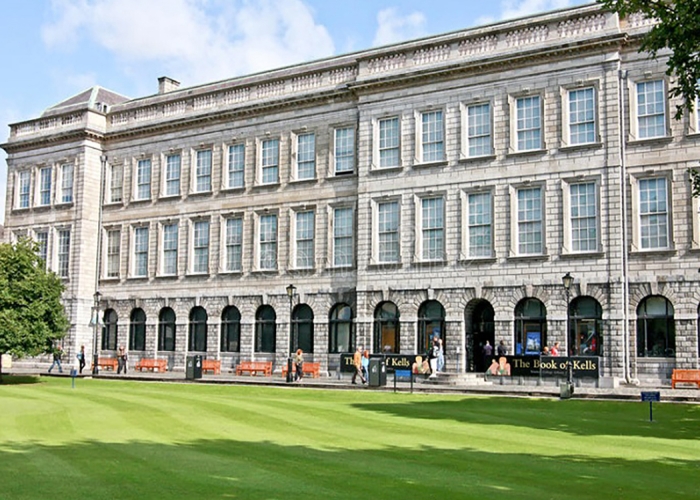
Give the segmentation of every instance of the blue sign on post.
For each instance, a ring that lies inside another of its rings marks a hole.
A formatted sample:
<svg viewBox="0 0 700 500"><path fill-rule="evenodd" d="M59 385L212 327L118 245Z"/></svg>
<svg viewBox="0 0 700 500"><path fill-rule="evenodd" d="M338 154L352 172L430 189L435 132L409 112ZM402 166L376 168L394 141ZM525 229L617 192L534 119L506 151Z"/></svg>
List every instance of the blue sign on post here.
<svg viewBox="0 0 700 500"><path fill-rule="evenodd" d="M650 417L649 421L651 422L653 421L653 417L652 402L660 402L660 391L647 391L645 392L641 392L641 402L649 402L650 413Z"/></svg>

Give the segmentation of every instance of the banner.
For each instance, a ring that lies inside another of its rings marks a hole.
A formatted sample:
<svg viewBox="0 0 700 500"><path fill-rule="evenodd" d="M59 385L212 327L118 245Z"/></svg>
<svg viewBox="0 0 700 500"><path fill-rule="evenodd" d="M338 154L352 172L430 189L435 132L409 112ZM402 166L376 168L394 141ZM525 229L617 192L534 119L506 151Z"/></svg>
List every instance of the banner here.
<svg viewBox="0 0 700 500"><path fill-rule="evenodd" d="M491 364L487 370L487 374L495 376L517 376L530 377L549 376L562 378L566 377L568 364L571 362L573 378L598 378L600 369L600 358L592 356L555 357L551 356L502 356L493 358Z"/></svg>
<svg viewBox="0 0 700 500"><path fill-rule="evenodd" d="M387 372L392 372L396 370L412 370L413 366L419 356L423 361L423 357L418 355L402 354L370 354L370 359L381 358L385 360ZM353 363L353 353L342 353L340 356L340 368L341 372L354 372L355 369ZM421 368L417 368L416 373L422 373Z"/></svg>

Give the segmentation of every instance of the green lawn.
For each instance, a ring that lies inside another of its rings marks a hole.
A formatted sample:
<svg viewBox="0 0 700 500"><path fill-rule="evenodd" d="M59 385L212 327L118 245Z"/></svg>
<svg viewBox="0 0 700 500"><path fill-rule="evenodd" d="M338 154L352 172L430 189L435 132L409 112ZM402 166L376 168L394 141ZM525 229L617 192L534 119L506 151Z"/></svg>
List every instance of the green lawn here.
<svg viewBox="0 0 700 500"><path fill-rule="evenodd" d="M341 391L95 380L78 380L74 390L69 379L45 378L39 382L0 385L0 499L266 499L421 499L629 499L700 498L700 405L654 404L654 422L650 424L648 403L473 397L374 392L369 390Z"/></svg>

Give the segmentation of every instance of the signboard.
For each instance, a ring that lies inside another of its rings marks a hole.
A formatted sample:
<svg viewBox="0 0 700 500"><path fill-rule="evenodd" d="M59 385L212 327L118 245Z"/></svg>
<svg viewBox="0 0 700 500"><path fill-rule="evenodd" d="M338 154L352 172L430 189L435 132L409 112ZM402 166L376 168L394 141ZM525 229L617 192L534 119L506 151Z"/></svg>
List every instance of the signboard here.
<svg viewBox="0 0 700 500"><path fill-rule="evenodd" d="M502 376L545 377L566 377L568 362L572 365L573 377L578 378L599 378L600 362L599 357L589 356L559 357L547 356L502 356L493 358L491 365L486 372L492 375Z"/></svg>
<svg viewBox="0 0 700 500"><path fill-rule="evenodd" d="M651 391L649 392L641 392L641 401L644 402L660 402L660 392L656 391Z"/></svg>
<svg viewBox="0 0 700 500"><path fill-rule="evenodd" d="M386 366L387 372L392 372L395 370L411 370L415 362L418 355L404 354L371 354L369 359L376 358L384 358ZM353 353L342 353L340 356L340 368L341 372L346 372L350 373L354 372L355 368L353 364Z"/></svg>

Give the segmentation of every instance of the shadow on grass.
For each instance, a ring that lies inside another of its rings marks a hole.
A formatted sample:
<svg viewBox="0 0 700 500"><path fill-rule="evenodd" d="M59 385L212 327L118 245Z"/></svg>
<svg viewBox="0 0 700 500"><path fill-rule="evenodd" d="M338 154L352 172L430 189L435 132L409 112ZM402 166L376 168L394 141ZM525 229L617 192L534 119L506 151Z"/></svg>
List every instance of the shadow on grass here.
<svg viewBox="0 0 700 500"><path fill-rule="evenodd" d="M201 440L177 445L141 442L123 443L85 442L59 446L32 444L0 443L0 498L7 499L85 498L93 500L242 498L247 499L346 499L369 498L392 499L458 499L511 498L530 499L667 498L671 491L675 499L696 496L698 462L682 460L626 460L579 455L547 456L531 452L503 453L469 449L439 449L417 444L415 449L398 448L321 450L304 446L283 446L268 442L246 442L234 440Z"/></svg>
<svg viewBox="0 0 700 500"><path fill-rule="evenodd" d="M34 384L41 383L41 378L37 375L21 375L23 376L15 375L7 375L3 374L0 380L0 385L17 385Z"/></svg>

